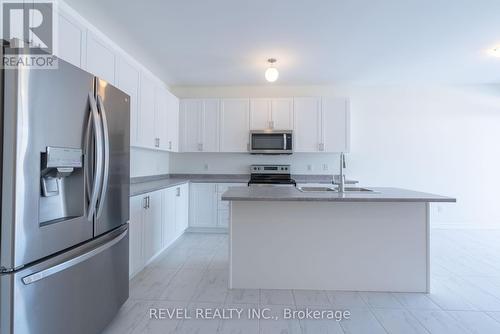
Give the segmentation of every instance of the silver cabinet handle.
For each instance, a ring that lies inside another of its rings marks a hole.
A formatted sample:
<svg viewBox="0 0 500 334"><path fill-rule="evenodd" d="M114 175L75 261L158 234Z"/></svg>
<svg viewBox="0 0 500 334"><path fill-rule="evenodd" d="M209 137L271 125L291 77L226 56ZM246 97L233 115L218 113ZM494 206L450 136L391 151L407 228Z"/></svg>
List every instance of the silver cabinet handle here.
<svg viewBox="0 0 500 334"><path fill-rule="evenodd" d="M144 197L143 200L143 208L146 209L147 209L147 197Z"/></svg>
<svg viewBox="0 0 500 334"><path fill-rule="evenodd" d="M324 151L324 143L320 143L319 146L319 151Z"/></svg>
<svg viewBox="0 0 500 334"><path fill-rule="evenodd" d="M22 278L23 284L28 285L60 272L66 269L68 269L86 260L91 258L115 245L123 239L126 235L128 230L126 230L110 241L87 252L78 256L51 267L27 276Z"/></svg>
<svg viewBox="0 0 500 334"><path fill-rule="evenodd" d="M203 151L203 145L204 144L200 143L198 145L198 151Z"/></svg>
<svg viewBox="0 0 500 334"><path fill-rule="evenodd" d="M173 142L169 141L169 148L171 151L172 147L172 143Z"/></svg>
<svg viewBox="0 0 500 334"><path fill-rule="evenodd" d="M157 144L158 142L157 147L160 147L160 138L157 138Z"/></svg>
<svg viewBox="0 0 500 334"><path fill-rule="evenodd" d="M180 197L180 187L177 187L176 190L176 196L179 197Z"/></svg>
<svg viewBox="0 0 500 334"><path fill-rule="evenodd" d="M284 144L283 145L283 150L286 150L287 148L287 137L285 133L283 135Z"/></svg>
<svg viewBox="0 0 500 334"><path fill-rule="evenodd" d="M103 151L103 143L101 121L97 108L96 102L93 96L92 92L89 92L89 101L91 109L90 116L88 117L92 118L94 138L95 138L95 155L96 173L93 182L89 203L89 212L87 217L88 221L92 221L95 210L97 204L98 196L98 192L101 185L102 177L102 167L103 163L102 159ZM87 154L90 152L87 146L86 150ZM90 130L88 134L90 141ZM90 168L93 166L86 166L86 168ZM88 154L86 160L88 161Z"/></svg>
<svg viewBox="0 0 500 334"><path fill-rule="evenodd" d="M103 204L105 200L108 188L109 178L109 168L110 160L109 162L110 150L110 146L109 131L106 112L101 96L97 95L97 105L101 113L103 131L104 153L104 157L103 176L101 192L99 199L99 205L97 213L97 219L101 216L104 205Z"/></svg>
<svg viewBox="0 0 500 334"><path fill-rule="evenodd" d="M147 196L147 209L151 208L150 207L150 196Z"/></svg>

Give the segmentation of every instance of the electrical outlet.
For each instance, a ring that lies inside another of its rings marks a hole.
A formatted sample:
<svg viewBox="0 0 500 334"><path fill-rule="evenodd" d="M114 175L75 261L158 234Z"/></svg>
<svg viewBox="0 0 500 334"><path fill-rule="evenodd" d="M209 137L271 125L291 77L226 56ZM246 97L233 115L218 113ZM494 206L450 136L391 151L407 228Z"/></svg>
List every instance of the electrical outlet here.
<svg viewBox="0 0 500 334"><path fill-rule="evenodd" d="M322 167L323 171L328 171L329 167L328 164L323 164Z"/></svg>
<svg viewBox="0 0 500 334"><path fill-rule="evenodd" d="M204 164L204 169L205 171L209 170L209 166L206 162L206 164Z"/></svg>
<svg viewBox="0 0 500 334"><path fill-rule="evenodd" d="M312 170L312 165L310 164L307 165L307 170L310 171Z"/></svg>

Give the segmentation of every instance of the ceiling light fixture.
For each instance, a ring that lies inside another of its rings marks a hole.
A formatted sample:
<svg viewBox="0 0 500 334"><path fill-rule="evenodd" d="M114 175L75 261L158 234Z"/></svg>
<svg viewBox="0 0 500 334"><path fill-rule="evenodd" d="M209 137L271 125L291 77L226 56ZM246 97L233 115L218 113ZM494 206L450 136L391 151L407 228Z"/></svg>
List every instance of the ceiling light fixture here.
<svg viewBox="0 0 500 334"><path fill-rule="evenodd" d="M270 82L274 82L278 79L279 75L279 74L278 70L274 67L274 65L277 61L276 59L272 58L271 58L267 60L270 65L269 66L265 72L265 76L266 80Z"/></svg>
<svg viewBox="0 0 500 334"><path fill-rule="evenodd" d="M493 48L490 53L494 56L496 57L500 57L500 45L499 47Z"/></svg>

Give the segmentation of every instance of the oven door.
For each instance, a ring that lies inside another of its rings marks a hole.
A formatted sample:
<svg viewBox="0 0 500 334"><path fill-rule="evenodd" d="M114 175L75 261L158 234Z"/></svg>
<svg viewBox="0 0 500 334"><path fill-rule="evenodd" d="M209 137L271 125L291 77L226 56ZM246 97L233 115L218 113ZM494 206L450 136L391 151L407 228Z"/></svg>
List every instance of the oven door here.
<svg viewBox="0 0 500 334"><path fill-rule="evenodd" d="M272 131L261 130L257 131L250 131L250 153L255 154L292 154L292 131Z"/></svg>

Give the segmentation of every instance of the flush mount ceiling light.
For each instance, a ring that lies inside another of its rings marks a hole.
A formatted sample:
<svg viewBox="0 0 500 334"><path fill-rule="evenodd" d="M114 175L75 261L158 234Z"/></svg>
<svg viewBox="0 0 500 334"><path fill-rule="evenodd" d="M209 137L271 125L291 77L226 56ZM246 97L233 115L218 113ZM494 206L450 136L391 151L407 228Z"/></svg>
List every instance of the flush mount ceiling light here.
<svg viewBox="0 0 500 334"><path fill-rule="evenodd" d="M272 58L271 58L267 60L269 64L269 66L265 72L265 76L266 80L270 82L274 82L278 79L279 75L279 74L278 70L274 67L274 65L277 61L276 59Z"/></svg>
<svg viewBox="0 0 500 334"><path fill-rule="evenodd" d="M496 47L490 50L492 51L490 51L491 55L492 55L496 57L500 57L500 46L498 47Z"/></svg>

